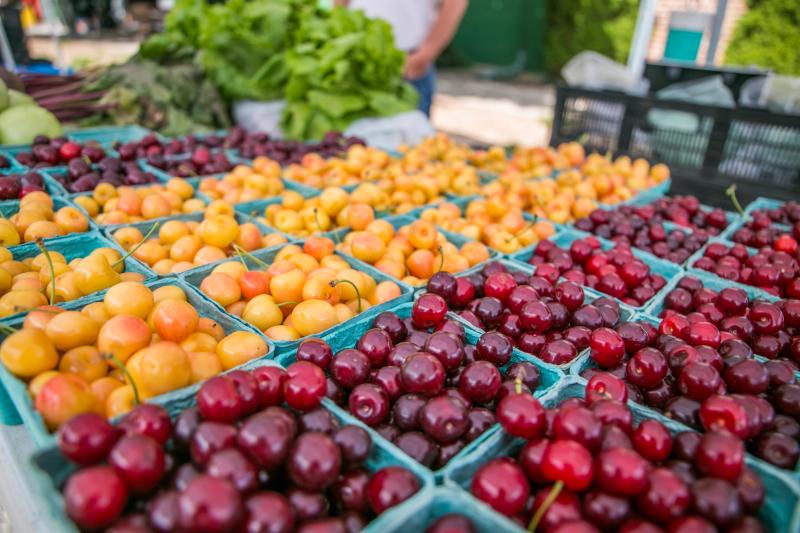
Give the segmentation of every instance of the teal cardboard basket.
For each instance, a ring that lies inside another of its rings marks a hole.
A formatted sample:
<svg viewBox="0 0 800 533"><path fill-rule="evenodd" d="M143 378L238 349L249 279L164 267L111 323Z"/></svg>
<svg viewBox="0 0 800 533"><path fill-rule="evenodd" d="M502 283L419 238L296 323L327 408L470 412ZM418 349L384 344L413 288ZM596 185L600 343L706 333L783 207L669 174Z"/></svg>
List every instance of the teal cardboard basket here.
<svg viewBox="0 0 800 533"><path fill-rule="evenodd" d="M362 335L371 328L376 314L368 316L360 316L353 319L327 334L319 336L332 348L334 356L345 349L354 348ZM501 372L511 364L518 362L529 362L533 364L539 369L541 378L540 387L534 392L534 396L539 397L545 394L560 382L564 375L557 367L543 362L515 348L509 364L502 367ZM456 457L481 447L482 442L499 426L495 425L475 440L467 445ZM296 361L296 351L278 354L276 361L283 366L288 366ZM390 310L402 318L408 318L411 314L413 303L405 303ZM466 344L475 345L483 333L465 326ZM434 473L437 479L443 479L452 461ZM374 438L384 440L368 426L353 417L354 423L363 427L372 433ZM388 444L399 453L404 453L392 444Z"/></svg>
<svg viewBox="0 0 800 533"><path fill-rule="evenodd" d="M168 217L140 222L113 226L105 226L101 227L101 231L111 240L115 242L114 233L122 227L130 227L138 229L144 237L157 223L161 227L165 222L173 220L201 222L204 218L204 214L201 212L188 214L176 215ZM262 235L274 233L280 233L266 226L251 217L236 212L234 216L238 224L250 223L254 223L258 228ZM174 277L179 274L169 274L165 276L160 276L156 273L146 264L139 262L151 275L161 277ZM235 255L228 258L211 263L209 265L216 265L231 259L236 259ZM208 265L200 265L187 270L183 273L190 273ZM149 238L158 238L158 229L157 228Z"/></svg>
<svg viewBox="0 0 800 533"><path fill-rule="evenodd" d="M509 533L520 533L524 531L516 524L507 518L493 511L454 483L445 486L439 486L414 499L413 505L409 505L404 515L395 515L400 520L386 523L380 518L374 522L381 521L382 531L389 533L404 533L409 531L424 532L443 516L454 514L467 518L478 532Z"/></svg>
<svg viewBox="0 0 800 533"><path fill-rule="evenodd" d="M125 252L115 243L96 232L69 235L52 239L45 241L48 252L57 252L63 255L68 262L78 258L83 258L87 256L93 251L100 248L113 248L124 256ZM35 257L41 253L35 242L29 242L10 249L14 260L19 261L29 258ZM143 275L146 281L153 278L153 274L139 262L131 257L124 260L125 272L134 272ZM79 307L89 299L103 296L106 290L58 305L65 307ZM3 322L13 321L25 313L20 313L2 318Z"/></svg>
<svg viewBox="0 0 800 533"><path fill-rule="evenodd" d="M0 202L0 217L5 218L10 218L19 212L20 206L20 200L7 200ZM97 225L87 214L88 224L88 228L86 232L75 233L48 238L44 239L44 243L49 247L54 240L63 238L70 235L75 235L86 236L98 233ZM72 207L78 209L82 214L86 212L67 199L51 193L53 204L53 211L54 213L60 209L66 207ZM19 244L8 249L13 252L15 248L26 245L22 242Z"/></svg>
<svg viewBox="0 0 800 533"><path fill-rule="evenodd" d="M677 276L667 284L664 291L661 291L648 305L643 312L646 314L655 318L659 318L665 309L665 298L672 290L676 288L681 279L687 276L691 276L700 280L704 287L718 292L724 288L735 286L730 282L703 270L696 269L681 276ZM751 302L756 299L761 299L771 301L779 301L778 297L770 294L748 285L739 286L746 292Z"/></svg>
<svg viewBox="0 0 800 533"><path fill-rule="evenodd" d="M631 248L633 255L648 266L653 274L657 274L663 277L666 283L648 302L639 307L630 306L636 311L643 311L666 287L672 279L682 274L684 270L680 266L633 247ZM554 242L560 248L568 250L573 242L584 238L590 235L583 232L574 230L566 230L548 239ZM525 250L510 256L512 260L528 265L528 261L533 254L533 248ZM616 244L600 237L594 236L599 241L602 249L607 251L613 248Z"/></svg>
<svg viewBox="0 0 800 533"><path fill-rule="evenodd" d="M736 213L730 212L732 211L723 210L727 221L727 226L722 230L718 236L722 237L724 233L728 231L732 224L738 223L741 217ZM659 198L637 197L627 203L627 205L638 206L645 206L653 203ZM664 222L667 223L674 228L681 229L686 231L693 232L692 228L665 219ZM700 204L699 207L700 211L707 213L714 209L714 207L704 204Z"/></svg>
<svg viewBox="0 0 800 533"><path fill-rule="evenodd" d="M460 210L463 217L466 213L467 208L471 202L484 198L476 194L471 196L454 197L418 207L406 214L415 218L420 218L422 213L428 209L437 207L444 203L451 203L457 206ZM535 216L523 210L522 215L527 225L531 225L538 220ZM551 238L560 233L569 229L569 227L554 222L550 222L556 231ZM536 244L524 247L516 253L521 253L528 250L533 250ZM505 257L509 257L513 254L506 254L487 245L487 247ZM437 228L441 231L458 234L457 232L446 230L437 224Z"/></svg>
<svg viewBox="0 0 800 533"><path fill-rule="evenodd" d="M800 486L792 477L747 455L746 463L759 474L766 488L766 499L758 515L766 530L775 533L795 533L800 530ZM489 460L499 457L515 457L526 441L523 439L515 438L500 430L491 436L479 450L475 450L456 459L452 469L448 474L447 481L455 484L468 491L473 477L477 470ZM583 380L573 377L565 380L541 399L543 405L551 409L569 398L584 398L585 386ZM672 435L689 430L682 425L635 404L629 403L635 424L645 420L654 418L665 425ZM486 510L494 513L485 503L476 502Z"/></svg>
<svg viewBox="0 0 800 533"><path fill-rule="evenodd" d="M94 142L106 147L112 148L114 143L124 143L135 142L140 140L147 135L155 133L151 130L138 125L132 125L128 126L120 126L88 128L72 130L66 132L67 138L78 143ZM161 135L156 133L158 139L164 139Z"/></svg>
<svg viewBox="0 0 800 533"><path fill-rule="evenodd" d="M396 298L365 310L360 314L344 323L346 324L362 316L373 316L407 302L411 300L413 288L406 284L395 280L386 274L368 265L363 264L352 258L339 252L333 252L348 263L352 268L368 274L378 283L385 281L394 281L400 287L401 295ZM223 261L198 267L187 271L181 274L181 278L198 290L203 280L221 263L228 261L239 261L238 257ZM284 245L279 245L274 247L264 249L251 253L255 260L250 257L244 257L247 268L258 269L264 268L258 261L271 264ZM295 351L302 339L292 341L273 341L277 350L277 355ZM207 302L219 312L227 314L226 310L216 302L203 295ZM316 336L321 336L329 332L336 332L343 324L338 324Z"/></svg>
<svg viewBox="0 0 800 533"><path fill-rule="evenodd" d="M84 193L70 193L58 179L58 176L62 176L66 174L68 170L66 166L59 166L57 167L51 167L44 170L52 183L57 187L58 195L66 197L72 197L84 194L91 194L91 190ZM156 180L152 182L133 186L131 187L138 188L149 186L158 183L165 183L169 179L162 172L147 166L140 161L136 161L140 170L147 172L153 175ZM97 165L92 165L92 170L98 170Z"/></svg>
<svg viewBox="0 0 800 533"><path fill-rule="evenodd" d="M759 197L748 205L745 211L744 219L748 221L755 212L766 210L779 209L786 203L785 201L769 198ZM791 228L791 225L773 223L774 226L780 229L785 229L790 232Z"/></svg>
<svg viewBox="0 0 800 533"><path fill-rule="evenodd" d="M295 191L307 198L314 196L319 193L318 191L285 178L280 178L285 191ZM197 185L195 185L196 191L196 197L201 199L208 203L210 203L215 200L198 189ZM237 206L260 201L272 201L279 200L280 196L273 196L271 197L266 197L259 200L254 200L250 202L243 202L235 203L232 205ZM245 213L254 217L263 215L263 207L259 212L257 203L250 211Z"/></svg>
<svg viewBox="0 0 800 533"><path fill-rule="evenodd" d="M580 379L586 381L581 374L588 369L597 367L587 350L576 362L570 370L571 375ZM793 471L788 471L780 469L760 459L755 458L753 459L764 464L765 468L772 469L785 475L790 474L794 476L794 479L800 483L800 463L798 463ZM638 314L630 320L636 322L646 323L658 328L661 320L645 314ZM661 412L654 408L643 404L628 402L641 407L644 411L649 411L662 418L667 418ZM762 363L770 360L762 356L756 354L752 357ZM697 431L697 428L692 428L677 422L673 422L678 426ZM794 371L799 381L800 379L800 371Z"/></svg>
<svg viewBox="0 0 800 533"><path fill-rule="evenodd" d="M715 238L710 240L703 247L690 257L686 264L686 270L691 274L703 274L724 281L727 285L744 289L753 297L759 297L767 299L775 299L775 296L757 287L740 282L726 279L718 276L713 272L697 268L694 265L697 260L704 256L705 251L709 245L716 243L720 243L730 248L735 244L720 238ZM748 254L751 256L755 254L756 250L747 247Z"/></svg>
<svg viewBox="0 0 800 533"><path fill-rule="evenodd" d="M504 265L509 272L522 272L528 275L532 274L534 269L531 265L520 263L516 261L504 259L493 261ZM580 351L572 361L559 365L550 365L540 360L537 356L523 352L527 357L532 358L541 364L552 366L565 373L569 373L571 366L575 364L580 358L584 351ZM590 303L599 298L608 296L593 290L587 287L582 287L584 294L584 303ZM630 320L636 313L632 308L620 302L620 323ZM453 318L464 325L468 329L483 333L482 329L465 320L455 312L450 312ZM456 278L480 273L483 268L481 264L466 271L456 274ZM417 297L422 294L424 288L416 293Z"/></svg>
<svg viewBox="0 0 800 533"><path fill-rule="evenodd" d="M391 215L383 219L391 224L396 231L417 221L417 218L407 215ZM437 230L451 243L460 249L466 243L475 241L459 234L450 232L437 227ZM499 253L488 246L489 259L472 266L471 268L485 264L501 257ZM338 243L343 241L345 236L350 232L349 228L343 228L336 231L334 237L334 241ZM366 262L356 259L361 265L370 266ZM398 282L397 278L391 277ZM349 257L349 254L343 254Z"/></svg>
<svg viewBox="0 0 800 533"><path fill-rule="evenodd" d="M48 430L41 416L36 410L32 399L27 390L27 384L11 374L4 365L0 365L0 382L5 389L12 401L16 410L29 432L34 443L38 447L45 447L53 444L55 440L54 434ZM222 327L227 335L235 331L247 331L261 336L267 344L269 351L262 359L273 358L275 349L271 341L263 336L259 331L235 317L222 313L209 304L208 300L195 289L182 280L175 278L152 280L144 283L153 290L165 286L177 286L183 289L187 295L187 299L197 310L200 316L212 318ZM195 384L162 395L148 400L152 403L165 404L199 388L199 384ZM88 298L79 306L64 306L65 309L79 310L91 303L104 300L102 296L96 295ZM21 326L23 318L18 318L5 324L17 329Z"/></svg>
<svg viewBox="0 0 800 533"><path fill-rule="evenodd" d="M408 457L373 436L372 449L364 465L368 471L373 472L388 466L400 466L412 472L419 480L420 490L412 497L375 518L363 531L369 533L384 533L388 530L399 527L422 505L429 500L428 493L433 490L434 481L430 473ZM75 468L61 453L58 448L53 446L39 452L32 457L32 477L38 497L47 508L47 531L54 533L77 533L78 530L65 514L63 497L59 491ZM186 409L195 405L195 392L186 392L162 404L173 418ZM352 424L351 418L326 399L323 404L341 425ZM269 361L261 361L258 366L269 365Z"/></svg>
<svg viewBox="0 0 800 533"><path fill-rule="evenodd" d="M0 149L0 156L4 157L9 163L9 167L3 169L3 173L7 173L24 172L27 168L19 163L16 159L12 153L4 149Z"/></svg>

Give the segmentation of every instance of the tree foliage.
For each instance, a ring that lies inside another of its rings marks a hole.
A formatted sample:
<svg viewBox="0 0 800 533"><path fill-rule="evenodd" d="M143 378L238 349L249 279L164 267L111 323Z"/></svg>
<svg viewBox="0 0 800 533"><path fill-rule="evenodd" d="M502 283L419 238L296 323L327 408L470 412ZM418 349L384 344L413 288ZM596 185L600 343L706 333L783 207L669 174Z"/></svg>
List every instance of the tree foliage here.
<svg viewBox="0 0 800 533"><path fill-rule="evenodd" d="M800 75L800 21L800 0L749 0L751 10L738 21L726 52L725 63L732 65L755 65L773 70L777 73L791 75Z"/></svg>
<svg viewBox="0 0 800 533"><path fill-rule="evenodd" d="M576 54L585 50L592 50L603 54L617 61L624 63L627 58L637 19L639 2L635 0L549 0L545 41L545 62L548 70L556 72Z"/></svg>

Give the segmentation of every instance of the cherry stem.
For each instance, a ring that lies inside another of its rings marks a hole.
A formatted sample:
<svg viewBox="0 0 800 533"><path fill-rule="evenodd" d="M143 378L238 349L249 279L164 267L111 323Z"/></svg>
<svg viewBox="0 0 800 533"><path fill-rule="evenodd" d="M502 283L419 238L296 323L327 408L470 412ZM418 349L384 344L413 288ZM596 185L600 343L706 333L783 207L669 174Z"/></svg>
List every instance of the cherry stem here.
<svg viewBox="0 0 800 533"><path fill-rule="evenodd" d="M55 271L53 262L48 250L44 244L43 239L39 238L35 240L37 245L44 255L48 264L48 267L50 271L51 279L50 281L51 285L51 291L49 297L49 304L54 306L55 298Z"/></svg>
<svg viewBox="0 0 800 533"><path fill-rule="evenodd" d="M726 189L725 193L731 200L735 208L739 213L741 215L745 215L745 212L738 200L736 193L737 188L736 184L732 184Z"/></svg>
<svg viewBox="0 0 800 533"><path fill-rule="evenodd" d="M444 254L443 247L439 244L438 249L438 250L440 254L440 258L439 267L437 271L437 273L441 272L443 268L444 264Z"/></svg>
<svg viewBox="0 0 800 533"><path fill-rule="evenodd" d="M17 332L18 330L9 325L5 324L0 324L0 334L2 334L6 336L10 336L12 334Z"/></svg>
<svg viewBox="0 0 800 533"><path fill-rule="evenodd" d="M524 380L525 374L524 369L520 368L520 371L516 377L514 382L515 390L516 394L521 394L522 392L523 378Z"/></svg>
<svg viewBox="0 0 800 533"><path fill-rule="evenodd" d="M357 298L357 312L359 315L362 311L362 304L361 295L359 290L355 283L349 280L333 280L329 283L331 287L336 287L340 283L346 283L352 286L356 292Z"/></svg>
<svg viewBox="0 0 800 533"><path fill-rule="evenodd" d="M249 269L243 255L242 256L241 250L238 246L234 245L234 250L237 255L238 259L240 260L246 271L249 271Z"/></svg>
<svg viewBox="0 0 800 533"><path fill-rule="evenodd" d="M143 245L152 234L157 230L160 225L160 222L156 222L145 235L141 241L137 244L128 252L123 256L112 264L111 267L113 269L120 265L137 251L139 247Z"/></svg>
<svg viewBox="0 0 800 533"><path fill-rule="evenodd" d="M112 361L117 368L122 372L125 377L130 383L133 390L134 396L134 404L137 405L141 404L138 388L130 373L123 363L112 353L104 353L103 356L106 359Z"/></svg>
<svg viewBox="0 0 800 533"><path fill-rule="evenodd" d="M533 516L528 527L528 531L532 533L535 532L537 527L547 511L555 501L562 490L564 485L562 481L556 481L547 497Z"/></svg>
<svg viewBox="0 0 800 533"><path fill-rule="evenodd" d="M288 302L283 302L276 304L279 308L283 306L292 305L297 305L302 302L294 301L286 301Z"/></svg>
<svg viewBox="0 0 800 533"><path fill-rule="evenodd" d="M243 255L264 268L269 268L271 265L261 260L246 250L242 249L238 244L234 244L234 249L238 254Z"/></svg>

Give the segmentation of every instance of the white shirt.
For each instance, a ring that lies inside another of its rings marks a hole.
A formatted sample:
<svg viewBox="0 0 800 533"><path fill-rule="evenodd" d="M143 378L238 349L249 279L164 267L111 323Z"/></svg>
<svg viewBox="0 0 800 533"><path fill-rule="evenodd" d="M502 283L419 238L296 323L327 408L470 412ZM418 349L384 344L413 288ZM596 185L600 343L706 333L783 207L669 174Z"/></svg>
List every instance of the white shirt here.
<svg viewBox="0 0 800 533"><path fill-rule="evenodd" d="M428 35L436 20L438 12L438 0L351 0L348 5L352 9L363 9L367 16L371 18L380 18L386 20L392 26L396 45L400 49L407 52L417 49Z"/></svg>

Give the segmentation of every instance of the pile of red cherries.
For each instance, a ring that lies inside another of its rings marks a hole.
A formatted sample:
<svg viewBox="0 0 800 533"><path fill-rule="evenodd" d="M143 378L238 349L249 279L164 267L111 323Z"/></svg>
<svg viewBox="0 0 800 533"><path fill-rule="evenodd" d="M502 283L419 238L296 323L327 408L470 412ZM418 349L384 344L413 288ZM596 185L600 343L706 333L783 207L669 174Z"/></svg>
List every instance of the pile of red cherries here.
<svg viewBox="0 0 800 533"><path fill-rule="evenodd" d="M323 370L307 362L299 362L284 370L276 366L261 367L251 372L235 371L207 380L197 392L197 407L185 410L173 421L164 409L151 403L137 406L115 427L96 414L77 415L63 426L58 435L61 452L80 467L67 481L63 491L67 515L83 530L113 529L127 532L170 531L205 532L253 531L343 533L362 530L371 518L408 499L420 489L420 479L401 466L388 466L374 472L365 466L374 446L367 431L354 425L342 425L320 404L326 388Z"/></svg>
<svg viewBox="0 0 800 533"><path fill-rule="evenodd" d="M588 390L585 398L569 398L553 409L546 409L530 395L520 394L506 398L510 415L499 420L505 432L525 440L515 457L500 457L485 463L473 475L470 487L472 494L526 529L559 533L592 533L602 531L663 532L765 531L755 516L764 501L765 488L757 473L745 465L745 447L736 436L724 431L710 431L703 435L692 432L673 434L658 420L646 420L636 424L628 405L603 393Z"/></svg>

